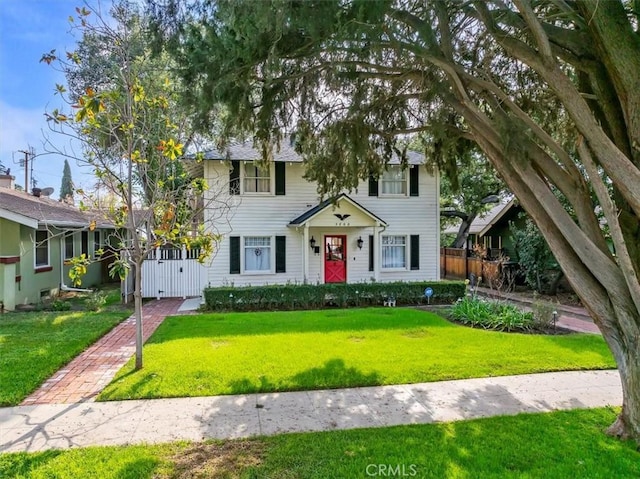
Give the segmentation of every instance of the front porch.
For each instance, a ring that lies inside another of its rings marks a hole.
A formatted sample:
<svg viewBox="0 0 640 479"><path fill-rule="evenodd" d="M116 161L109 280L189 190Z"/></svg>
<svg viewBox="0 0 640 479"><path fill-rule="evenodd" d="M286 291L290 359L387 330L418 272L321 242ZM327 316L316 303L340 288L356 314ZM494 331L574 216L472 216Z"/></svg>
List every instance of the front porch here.
<svg viewBox="0 0 640 479"><path fill-rule="evenodd" d="M304 283L336 283L362 281L363 280L380 281L380 247L381 241L380 234L387 228L387 223L343 193L336 199L323 202L291 221L288 226L296 231L301 242L303 279Z"/></svg>

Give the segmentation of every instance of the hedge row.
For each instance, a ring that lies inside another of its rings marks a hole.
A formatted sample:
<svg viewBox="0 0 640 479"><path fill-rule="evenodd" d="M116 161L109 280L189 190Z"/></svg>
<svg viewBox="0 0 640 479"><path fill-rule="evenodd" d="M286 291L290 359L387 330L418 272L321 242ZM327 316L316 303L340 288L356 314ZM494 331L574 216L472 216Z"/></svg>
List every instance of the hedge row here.
<svg viewBox="0 0 640 479"><path fill-rule="evenodd" d="M204 292L206 310L228 310L241 311L318 309L327 307L372 306L382 305L387 298L394 298L397 305L409 305L428 304L424 293L428 286L434 291L430 301L431 304L449 304L464 296L466 287L463 281L432 281L427 282L363 283L350 284L288 285L206 288Z"/></svg>

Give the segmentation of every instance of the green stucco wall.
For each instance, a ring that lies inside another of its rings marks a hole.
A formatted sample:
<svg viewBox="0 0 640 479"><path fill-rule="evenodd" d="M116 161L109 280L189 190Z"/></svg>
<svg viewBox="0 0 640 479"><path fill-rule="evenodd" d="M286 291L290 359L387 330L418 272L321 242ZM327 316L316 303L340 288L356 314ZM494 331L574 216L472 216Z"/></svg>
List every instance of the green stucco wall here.
<svg viewBox="0 0 640 479"><path fill-rule="evenodd" d="M0 218L0 256L18 256L20 253L20 225L12 221L2 218Z"/></svg>
<svg viewBox="0 0 640 479"><path fill-rule="evenodd" d="M0 219L0 256L20 256L20 262L12 264L0 264L0 301L4 301L6 309L13 309L14 305L39 303L43 296L56 295L59 291L61 282L71 287L71 281L68 276L70 267L62 265L64 237L62 230L50 229L49 240L49 268L35 268L35 255L34 244L35 230L4 219ZM81 287L87 288L99 285L103 280L102 263L94 262L87 267L87 274L83 277ZM80 231L73 234L74 244L74 255L80 255L82 250L82 237ZM94 250L94 232L89 232L88 239L88 254L92 257ZM106 236L104 232L101 237L103 242Z"/></svg>

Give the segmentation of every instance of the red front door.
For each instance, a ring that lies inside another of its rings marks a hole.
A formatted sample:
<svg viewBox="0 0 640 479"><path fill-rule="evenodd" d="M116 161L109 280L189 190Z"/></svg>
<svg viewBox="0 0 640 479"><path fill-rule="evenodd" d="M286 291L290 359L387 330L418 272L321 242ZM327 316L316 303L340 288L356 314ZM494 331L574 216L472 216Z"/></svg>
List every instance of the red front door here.
<svg viewBox="0 0 640 479"><path fill-rule="evenodd" d="M346 282L346 261L347 257L346 246L346 236L325 236L324 246L325 262L325 283L331 283Z"/></svg>

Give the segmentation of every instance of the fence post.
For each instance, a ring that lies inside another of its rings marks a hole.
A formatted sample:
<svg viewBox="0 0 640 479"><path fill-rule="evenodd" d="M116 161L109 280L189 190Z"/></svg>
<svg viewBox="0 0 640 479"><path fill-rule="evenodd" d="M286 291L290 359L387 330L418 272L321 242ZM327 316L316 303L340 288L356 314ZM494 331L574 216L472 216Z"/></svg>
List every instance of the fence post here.
<svg viewBox="0 0 640 479"><path fill-rule="evenodd" d="M155 254L156 252L156 264L160 264L162 261L161 255L161 251L159 247L156 247ZM160 291L159 287L162 283L159 281L155 281L157 292L156 294L157 300L160 300ZM158 277L157 275L156 278Z"/></svg>
<svg viewBox="0 0 640 479"><path fill-rule="evenodd" d="M465 268L465 272L464 277L466 280L469 276L469 271L468 273L469 267L468 260L469 262L468 253L468 249L466 248L464 248L464 252L463 256Z"/></svg>
<svg viewBox="0 0 640 479"><path fill-rule="evenodd" d="M182 286L182 298L186 300L186 295L187 285L185 284L187 280L183 277L186 265L186 261L187 253L186 247L183 243L181 253L181 266L180 271L181 273L180 282ZM191 278L188 278L188 281L191 281Z"/></svg>
<svg viewBox="0 0 640 479"><path fill-rule="evenodd" d="M442 251L443 251L444 263L444 278L448 277L447 276L447 248L443 248Z"/></svg>

